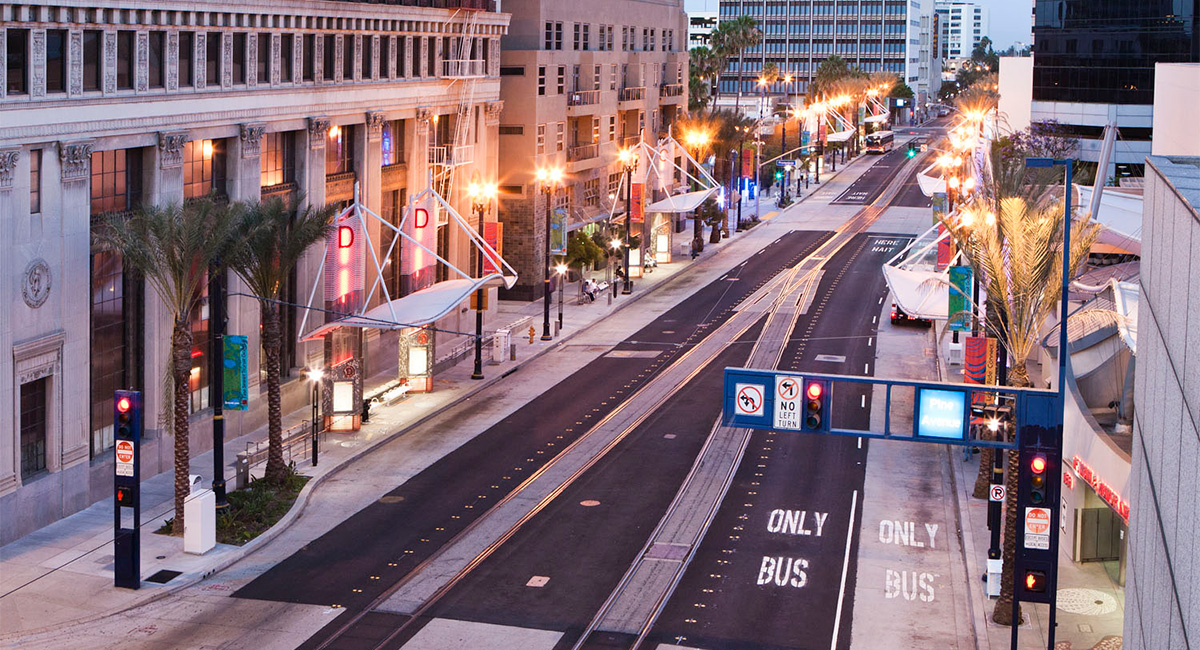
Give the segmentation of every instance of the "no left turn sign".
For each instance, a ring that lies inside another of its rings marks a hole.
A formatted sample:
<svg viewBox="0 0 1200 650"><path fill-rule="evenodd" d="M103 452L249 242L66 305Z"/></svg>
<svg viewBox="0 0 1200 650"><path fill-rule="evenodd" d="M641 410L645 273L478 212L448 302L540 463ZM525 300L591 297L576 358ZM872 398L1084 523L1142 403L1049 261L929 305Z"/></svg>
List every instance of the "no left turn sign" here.
<svg viewBox="0 0 1200 650"><path fill-rule="evenodd" d="M737 415L754 416L759 416L763 415L764 403L764 393L763 386L758 384L742 384L740 383L735 385L736 395L735 399Z"/></svg>

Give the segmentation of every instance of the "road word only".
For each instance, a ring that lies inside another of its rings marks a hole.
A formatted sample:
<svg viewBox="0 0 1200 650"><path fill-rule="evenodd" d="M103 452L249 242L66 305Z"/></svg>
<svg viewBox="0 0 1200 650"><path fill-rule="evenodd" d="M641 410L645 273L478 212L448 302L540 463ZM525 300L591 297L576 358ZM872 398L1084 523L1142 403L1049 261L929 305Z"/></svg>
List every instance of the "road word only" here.
<svg viewBox="0 0 1200 650"><path fill-rule="evenodd" d="M923 602L930 603L935 600L934 581L939 575L933 573L902 570L887 569L885 575L885 597L889 599L902 598L908 601L913 601L918 599Z"/></svg>
<svg viewBox="0 0 1200 650"><path fill-rule="evenodd" d="M757 580L758 586L771 585L782 587L803 588L807 582L807 576L805 571L809 566L808 561L803 558L779 557L763 556Z"/></svg>
<svg viewBox="0 0 1200 650"><path fill-rule="evenodd" d="M767 524L767 531L771 533L808 536L810 535L821 536L824 524L829 514L814 511L810 513L805 510L790 510L776 509L771 511Z"/></svg>
<svg viewBox="0 0 1200 650"><path fill-rule="evenodd" d="M936 548L936 535L939 525L926 523L923 528L928 538L928 544L918 538L917 523L908 521L881 520L879 526L879 541L884 544L894 544L919 548Z"/></svg>

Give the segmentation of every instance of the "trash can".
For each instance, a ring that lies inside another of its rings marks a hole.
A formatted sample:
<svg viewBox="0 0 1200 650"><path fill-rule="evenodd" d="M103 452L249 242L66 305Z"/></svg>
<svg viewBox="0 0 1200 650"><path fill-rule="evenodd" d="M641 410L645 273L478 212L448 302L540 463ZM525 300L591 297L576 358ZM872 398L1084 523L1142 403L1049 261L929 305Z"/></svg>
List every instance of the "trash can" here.
<svg viewBox="0 0 1200 650"><path fill-rule="evenodd" d="M511 336L511 331L508 329L498 329L494 334L492 341L492 362L498 364L504 361L510 346Z"/></svg>
<svg viewBox="0 0 1200 650"><path fill-rule="evenodd" d="M1001 583L1003 567L1003 559L987 559L987 595L992 598L999 597L1001 590Z"/></svg>
<svg viewBox="0 0 1200 650"><path fill-rule="evenodd" d="M184 543L184 551L190 554L203 555L215 546L216 521L215 506L215 494L210 489L202 489L194 492L185 500L184 509L185 518Z"/></svg>

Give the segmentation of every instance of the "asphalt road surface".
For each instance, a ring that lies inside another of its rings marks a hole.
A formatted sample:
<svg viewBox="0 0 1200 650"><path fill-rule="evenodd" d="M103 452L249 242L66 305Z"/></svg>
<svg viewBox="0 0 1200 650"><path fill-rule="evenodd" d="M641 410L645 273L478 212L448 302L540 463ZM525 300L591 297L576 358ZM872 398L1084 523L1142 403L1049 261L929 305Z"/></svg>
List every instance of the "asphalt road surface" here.
<svg viewBox="0 0 1200 650"><path fill-rule="evenodd" d="M870 168L857 179L844 191L832 201L830 205L867 205L873 202L878 197L907 162L906 151L898 146L891 151L878 156ZM868 158L877 156L874 154L867 154Z"/></svg>
<svg viewBox="0 0 1200 650"><path fill-rule="evenodd" d="M354 613L361 612L563 449L677 356L729 317L732 308L782 269L797 262L827 237L827 233L791 232L765 248L761 254L693 294L618 346L618 350L653 350L660 354L649 356L602 356L368 507L360 511L238 591L237 597L344 607ZM363 620L382 629L395 623L394 616L381 614ZM328 636L340 625L336 620L311 639L310 645Z"/></svg>
<svg viewBox="0 0 1200 650"><path fill-rule="evenodd" d="M748 650L849 648L858 538L851 535L860 516L867 443L856 438L755 431L730 489L707 535L650 636L648 641L723 650ZM861 233L829 261L811 310L799 318L796 331L783 356L783 369L850 375L873 375L874 341L880 304L887 291L879 269L908 239ZM871 399L862 385L835 383L833 407L835 427L868 428Z"/></svg>

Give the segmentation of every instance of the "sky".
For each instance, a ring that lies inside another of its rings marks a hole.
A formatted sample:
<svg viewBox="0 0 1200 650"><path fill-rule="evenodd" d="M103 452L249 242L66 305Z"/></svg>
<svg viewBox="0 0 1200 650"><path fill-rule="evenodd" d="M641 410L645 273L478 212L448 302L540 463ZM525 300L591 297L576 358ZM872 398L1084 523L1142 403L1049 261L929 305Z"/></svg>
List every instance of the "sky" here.
<svg viewBox="0 0 1200 650"><path fill-rule="evenodd" d="M989 36L992 40L995 49L1001 50L1018 41L1027 44L1032 40L1031 31L1031 10L1032 4L1025 0L975 0L989 9ZM685 11L716 11L720 0L685 0Z"/></svg>

